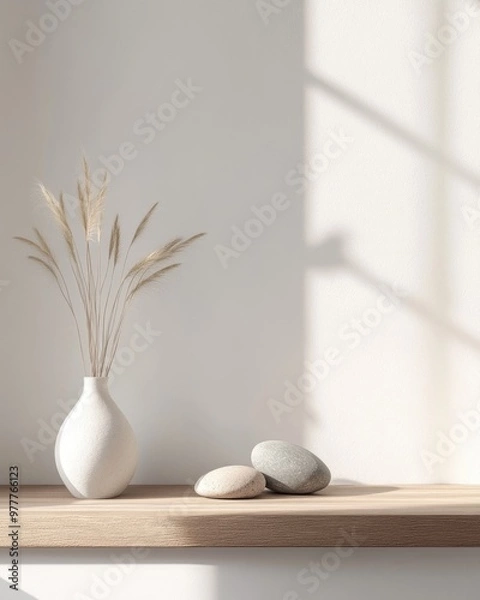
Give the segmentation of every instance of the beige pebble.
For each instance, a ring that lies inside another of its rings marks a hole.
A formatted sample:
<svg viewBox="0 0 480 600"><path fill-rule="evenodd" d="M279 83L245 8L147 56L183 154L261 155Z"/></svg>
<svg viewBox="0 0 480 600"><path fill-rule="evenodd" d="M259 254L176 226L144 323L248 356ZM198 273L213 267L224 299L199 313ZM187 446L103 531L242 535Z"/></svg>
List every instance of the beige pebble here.
<svg viewBox="0 0 480 600"><path fill-rule="evenodd" d="M195 491L198 495L209 498L220 499L242 499L253 498L259 495L264 491L266 482L263 474L251 467L247 466L226 466L209 472L198 480L195 486Z"/></svg>

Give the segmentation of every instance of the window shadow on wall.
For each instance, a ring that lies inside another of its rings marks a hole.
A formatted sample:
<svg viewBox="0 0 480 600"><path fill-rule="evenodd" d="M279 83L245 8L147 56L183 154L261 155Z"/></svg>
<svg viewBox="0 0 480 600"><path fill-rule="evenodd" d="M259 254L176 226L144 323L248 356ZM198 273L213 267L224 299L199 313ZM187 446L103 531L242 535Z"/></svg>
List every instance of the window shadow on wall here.
<svg viewBox="0 0 480 600"><path fill-rule="evenodd" d="M2 579L0 579L0 598L5 599L12 597L18 598L20 600L26 600L30 599L35 600L35 597L25 592L20 589L18 592L10 588L10 584Z"/></svg>

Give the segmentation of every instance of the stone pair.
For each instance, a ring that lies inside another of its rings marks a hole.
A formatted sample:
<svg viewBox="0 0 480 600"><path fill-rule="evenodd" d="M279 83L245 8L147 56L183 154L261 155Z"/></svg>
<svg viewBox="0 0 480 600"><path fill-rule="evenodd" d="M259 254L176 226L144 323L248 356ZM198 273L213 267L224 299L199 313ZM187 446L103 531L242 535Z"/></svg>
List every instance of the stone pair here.
<svg viewBox="0 0 480 600"><path fill-rule="evenodd" d="M264 491L266 487L275 492L285 494L310 494L321 490L327 487L331 480L331 473L327 466L314 454L302 447L283 441L272 441L261 442L253 449L251 457L253 467L247 466L228 466L213 470L199 479L195 486L195 490L198 495L209 498L222 499L245 499L257 497Z"/></svg>

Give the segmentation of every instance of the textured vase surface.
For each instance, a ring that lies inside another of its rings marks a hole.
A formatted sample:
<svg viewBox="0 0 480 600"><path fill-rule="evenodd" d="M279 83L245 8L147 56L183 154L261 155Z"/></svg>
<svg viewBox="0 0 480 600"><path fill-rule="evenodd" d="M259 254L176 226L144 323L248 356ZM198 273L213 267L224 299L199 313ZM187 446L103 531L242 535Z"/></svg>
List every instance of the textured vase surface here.
<svg viewBox="0 0 480 600"><path fill-rule="evenodd" d="M84 381L83 394L64 422L58 434L55 449L55 458L58 471L66 487L74 497L94 499L112 498L120 495L129 484L135 472L138 461L138 450L134 433L129 423L110 395L108 387L108 379L88 377Z"/></svg>

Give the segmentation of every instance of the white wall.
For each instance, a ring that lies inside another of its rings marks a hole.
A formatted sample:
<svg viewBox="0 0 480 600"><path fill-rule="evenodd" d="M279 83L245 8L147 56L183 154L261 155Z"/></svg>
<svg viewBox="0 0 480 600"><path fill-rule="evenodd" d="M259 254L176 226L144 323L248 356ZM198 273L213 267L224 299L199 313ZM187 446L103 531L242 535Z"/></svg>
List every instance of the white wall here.
<svg viewBox="0 0 480 600"><path fill-rule="evenodd" d="M135 157L111 178L109 217L119 211L129 230L154 201L162 202L157 223L142 243L145 250L175 235L207 231L209 235L185 256L185 265L160 293L139 300L127 326L123 347L127 347L135 329L149 324L163 333L114 380L111 391L138 434L142 455L136 483L186 483L217 465L248 462L251 447L262 439L283 438L309 446L329 464L337 481L372 483L480 482L478 463L480 314L475 303L480 290L478 197L479 171L478 68L480 15L464 17L474 1L301 1L231 2L83 0L56 27L44 2L17 0L0 6L1 125L0 312L0 359L3 396L0 443L0 480L5 482L9 464L20 463L23 484L59 483L53 460L53 439L62 417L62 404L78 396L82 374L72 326L54 288L26 261L23 250L12 239L39 223L52 235L53 231L33 189L38 179L71 195L83 150L97 169L127 141L135 144ZM266 598L345 597L383 597L397 587L398 597L447 598L476 589L477 550L357 551L313 593L296 579L300 571L325 555L323 550L201 551L151 552L108 596L126 599L133 589L152 599L160 592L180 599ZM39 600L88 596L94 573L103 576L113 553L105 552L27 552L23 569L24 590ZM232 227L244 227L256 208L269 203L281 193L286 209L224 269L217 255L218 245L231 245ZM152 141L134 124L172 97L178 79L202 88ZM11 47L13 39L24 42L30 21L55 30L17 61ZM431 39L456 34L444 27L453 21L462 31L442 47ZM304 377L307 363L317 363L323 378ZM415 69L413 62L427 51L440 55ZM402 290L401 299L393 304L383 297L386 289Z"/></svg>

